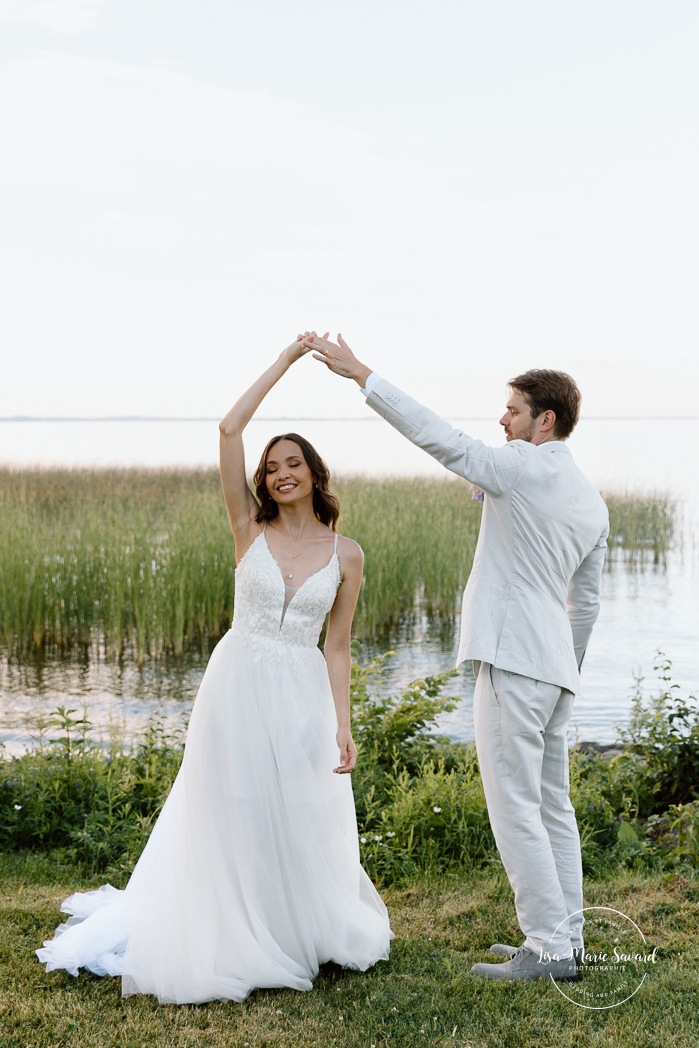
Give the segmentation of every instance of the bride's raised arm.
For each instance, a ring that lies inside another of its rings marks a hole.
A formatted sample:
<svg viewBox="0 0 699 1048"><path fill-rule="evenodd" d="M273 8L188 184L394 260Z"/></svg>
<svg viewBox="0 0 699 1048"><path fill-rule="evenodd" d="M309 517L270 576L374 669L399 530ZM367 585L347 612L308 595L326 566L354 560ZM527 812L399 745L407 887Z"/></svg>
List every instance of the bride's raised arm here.
<svg viewBox="0 0 699 1048"><path fill-rule="evenodd" d="M220 436L220 471L222 487L232 531L235 538L237 560L241 558L254 536L251 532L253 528L257 529L254 519L258 505L246 479L244 450L242 436L244 429L267 394L295 361L310 351L310 347L303 347L303 335L299 335L296 341L283 350L276 361L268 368L236 402L219 424Z"/></svg>

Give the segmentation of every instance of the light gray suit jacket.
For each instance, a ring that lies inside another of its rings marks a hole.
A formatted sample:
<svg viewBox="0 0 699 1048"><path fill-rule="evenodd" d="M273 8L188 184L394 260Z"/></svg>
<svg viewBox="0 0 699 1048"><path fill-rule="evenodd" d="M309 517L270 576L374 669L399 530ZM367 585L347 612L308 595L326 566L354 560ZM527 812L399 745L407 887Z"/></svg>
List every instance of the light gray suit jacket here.
<svg viewBox="0 0 699 1048"><path fill-rule="evenodd" d="M485 493L481 526L473 565L464 595L457 662L472 659L574 691L579 691L579 669L599 608L600 582L609 529L608 511L600 495L577 467L564 441L552 441L537 445L517 439L494 449L468 436L384 380L373 374L368 384L367 403L401 433L457 475L480 487Z"/></svg>

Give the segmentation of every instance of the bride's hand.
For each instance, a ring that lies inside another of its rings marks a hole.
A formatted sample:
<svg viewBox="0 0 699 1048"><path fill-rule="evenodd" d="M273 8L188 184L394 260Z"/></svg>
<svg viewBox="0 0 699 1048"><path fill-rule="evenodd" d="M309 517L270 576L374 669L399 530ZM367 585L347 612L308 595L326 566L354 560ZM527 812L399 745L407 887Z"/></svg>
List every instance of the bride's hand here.
<svg viewBox="0 0 699 1048"><path fill-rule="evenodd" d="M308 331L298 335L295 341L282 351L281 356L287 359L290 364L296 361L313 349L313 344L305 344L305 340L310 339L312 340L318 337L316 331ZM329 334L327 331L322 338L327 339Z"/></svg>
<svg viewBox="0 0 699 1048"><path fill-rule="evenodd" d="M340 762L339 766L333 769L336 774L344 774L351 773L355 767L358 754L356 746L349 730L338 730L336 737L340 752Z"/></svg>

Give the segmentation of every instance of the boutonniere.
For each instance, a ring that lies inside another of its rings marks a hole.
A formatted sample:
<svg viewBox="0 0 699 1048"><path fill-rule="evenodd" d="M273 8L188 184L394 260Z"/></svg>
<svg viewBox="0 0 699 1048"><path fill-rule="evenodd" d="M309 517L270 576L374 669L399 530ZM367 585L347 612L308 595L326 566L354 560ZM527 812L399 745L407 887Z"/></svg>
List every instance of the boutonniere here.
<svg viewBox="0 0 699 1048"><path fill-rule="evenodd" d="M484 491L474 484L470 484L469 487L470 487L471 495L472 500L483 503L484 499Z"/></svg>

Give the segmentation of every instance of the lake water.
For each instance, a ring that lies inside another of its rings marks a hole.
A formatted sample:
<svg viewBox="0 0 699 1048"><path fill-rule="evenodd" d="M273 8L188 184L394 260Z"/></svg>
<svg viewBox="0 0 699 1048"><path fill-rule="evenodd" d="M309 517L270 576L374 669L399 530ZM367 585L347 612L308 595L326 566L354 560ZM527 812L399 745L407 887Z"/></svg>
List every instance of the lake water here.
<svg viewBox="0 0 699 1048"><path fill-rule="evenodd" d="M582 691L576 701L570 737L613 742L616 726L626 722L635 675L643 675L648 690L655 691L653 667L656 651L661 650L673 661L673 677L685 694L699 689L699 470L686 464L699 442L699 419L583 419L569 444L580 467L604 490L670 492L680 503L681 537L664 566L647 565L632 572L616 563L604 575L601 612L584 662ZM186 719L205 665L200 658L145 667L104 663L49 660L17 666L0 657L0 685L3 695L0 736L10 752L21 752L31 742L37 718L62 704L75 707L87 702L90 719L103 731L114 721L135 732L154 711L179 724ZM215 420L174 421L0 422L0 463L15 466L211 466L217 464L218 428ZM296 429L315 443L335 473L438 475L443 469L375 417L352 420L256 420L246 432L246 448L251 466L271 434ZM390 662L385 686L394 691L412 679L453 666L455 639L438 634L426 620L411 633L394 639L395 656ZM440 729L461 738L472 738L471 705L474 679L466 666L451 683L449 691L460 696L459 708L441 720ZM501 428L494 422L463 419L453 423L491 444L502 444Z"/></svg>

